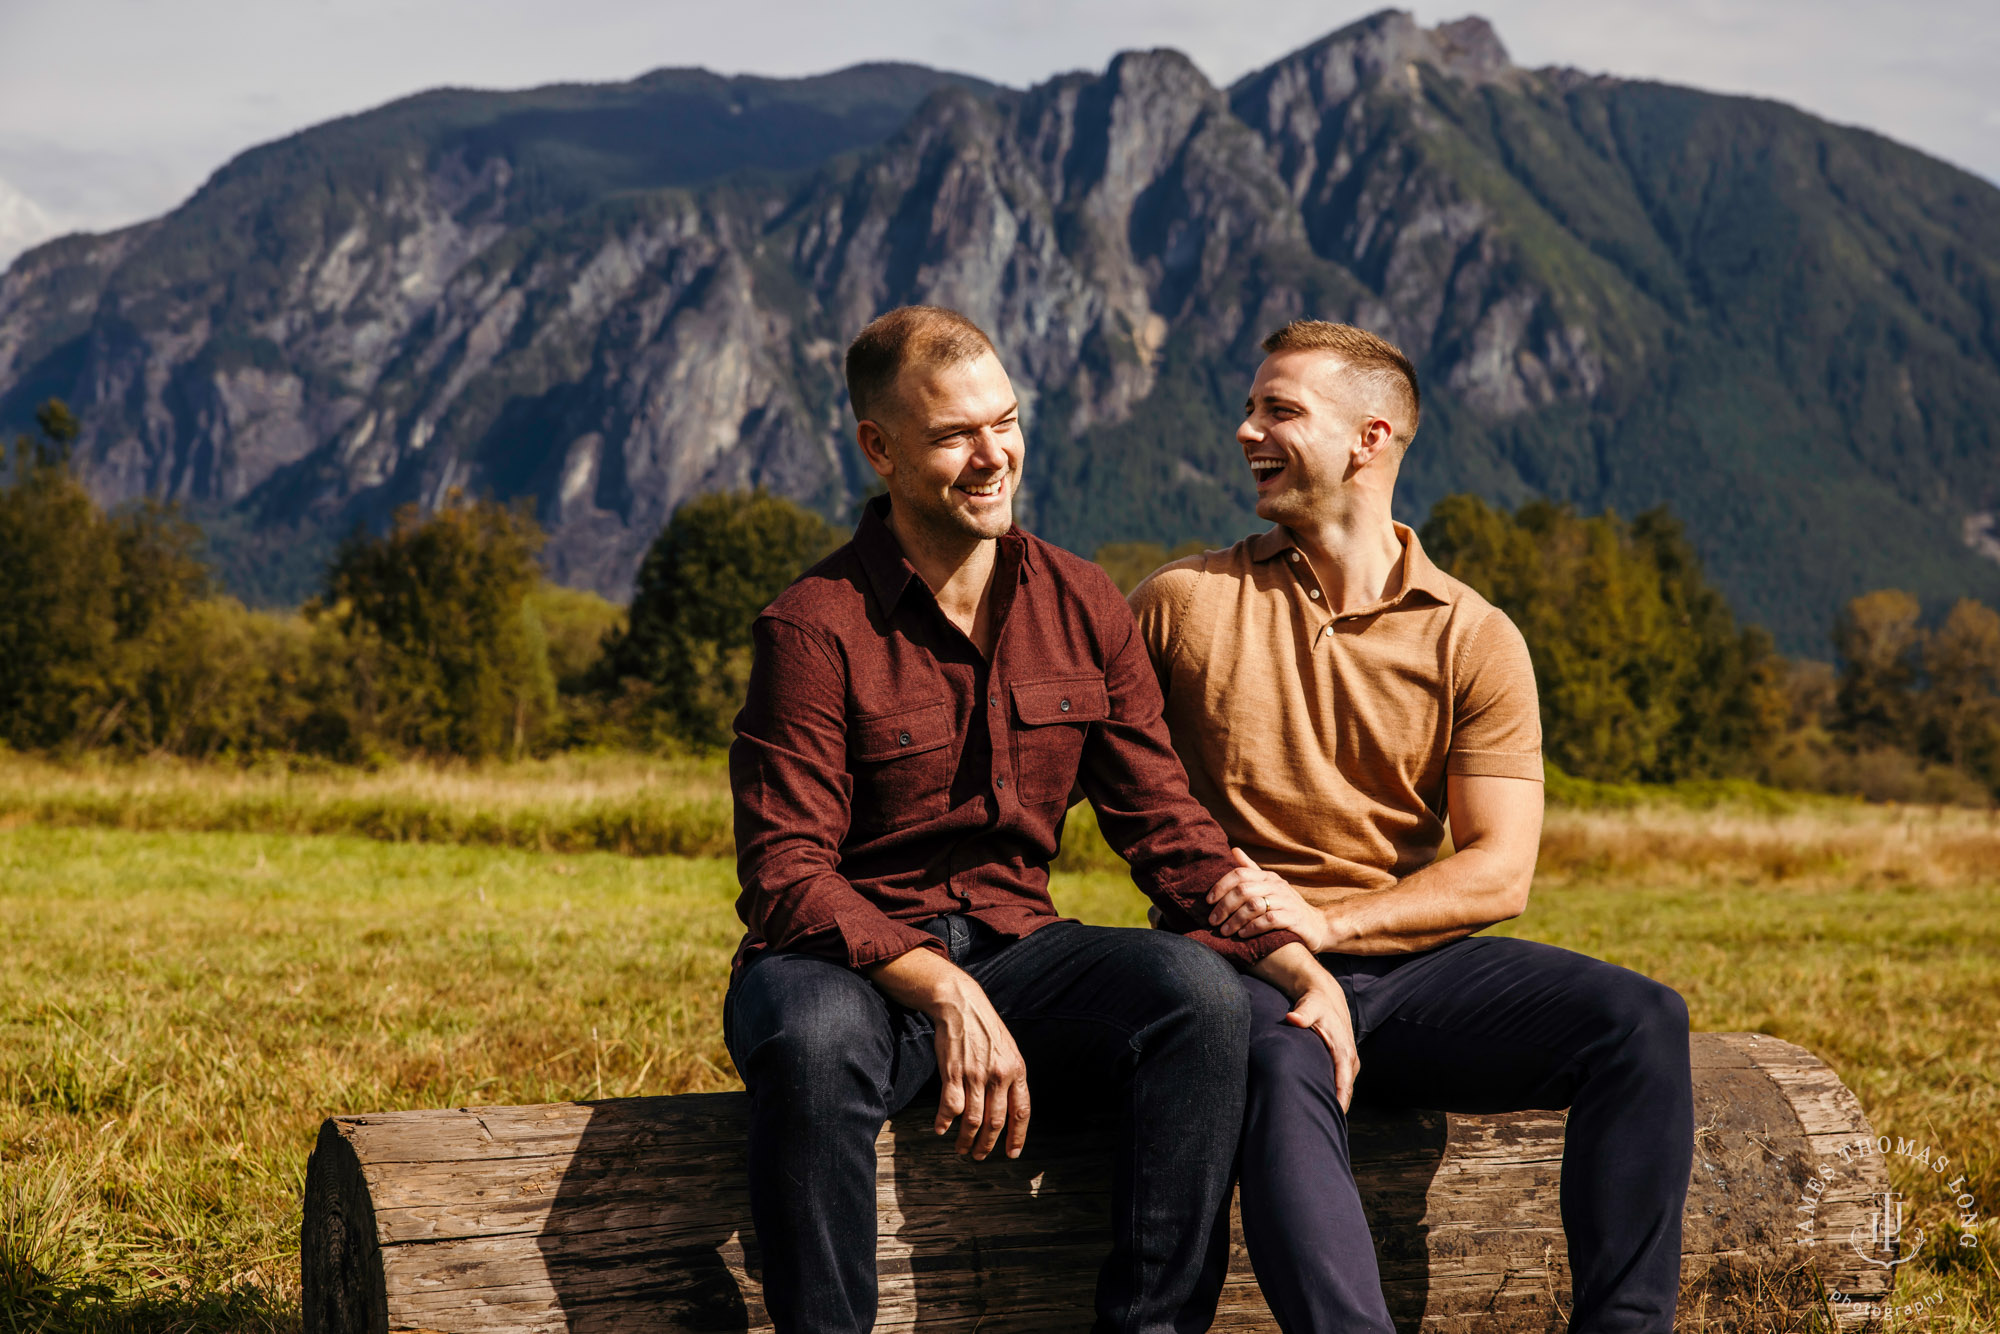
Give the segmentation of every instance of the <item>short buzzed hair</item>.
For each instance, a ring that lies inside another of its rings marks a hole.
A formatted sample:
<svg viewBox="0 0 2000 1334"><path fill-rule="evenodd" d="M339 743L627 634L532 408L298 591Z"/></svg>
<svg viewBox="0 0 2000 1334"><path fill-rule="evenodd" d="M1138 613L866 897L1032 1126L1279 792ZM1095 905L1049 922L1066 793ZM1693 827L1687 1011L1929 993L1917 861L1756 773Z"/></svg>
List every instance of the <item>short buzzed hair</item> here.
<svg viewBox="0 0 2000 1334"><path fill-rule="evenodd" d="M849 399L857 421L872 420L889 395L900 372L908 365L948 367L996 351L987 334L961 313L940 306L910 305L894 309L872 320L855 338L846 352L844 367Z"/></svg>
<svg viewBox="0 0 2000 1334"><path fill-rule="evenodd" d="M1407 426L1401 442L1405 447L1416 432L1420 414L1420 396L1416 374L1410 361L1398 348L1376 335L1351 325L1301 318L1290 322L1266 337L1260 346L1267 355L1297 351L1325 351L1340 357L1348 370L1387 392L1397 407L1407 408Z"/></svg>

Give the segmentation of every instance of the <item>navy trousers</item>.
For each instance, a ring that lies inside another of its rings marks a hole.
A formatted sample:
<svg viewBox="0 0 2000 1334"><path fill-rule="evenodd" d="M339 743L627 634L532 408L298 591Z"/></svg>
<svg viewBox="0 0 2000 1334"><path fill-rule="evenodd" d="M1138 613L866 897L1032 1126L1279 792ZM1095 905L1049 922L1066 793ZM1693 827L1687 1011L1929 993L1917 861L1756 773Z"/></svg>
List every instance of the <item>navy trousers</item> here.
<svg viewBox="0 0 2000 1334"><path fill-rule="evenodd" d="M1679 993L1634 971L1542 943L1476 934L1417 954L1381 956L1320 955L1347 995L1362 1061L1353 1100L1465 1113L1568 1108L1559 1200L1572 1273L1570 1334L1672 1334L1681 1268L1682 1216L1692 1168L1693 1121L1688 1012ZM1336 1099L1331 1058L1317 1035L1284 1023L1288 1004L1278 991L1248 976L1241 979L1252 1007L1249 1080L1241 1155L1241 1212L1250 1258L1266 1298L1285 1334L1394 1334L1348 1153L1347 1120Z"/></svg>
<svg viewBox="0 0 2000 1334"><path fill-rule="evenodd" d="M948 915L923 924L982 987L1024 1054L1034 1111L1028 1137L1051 1118L1094 1114L1115 1120L1111 1253L1099 1274L1094 1329L1119 1334L1197 1334L1209 1328L1227 1270L1230 1173L1241 1127L1250 1009L1231 966L1202 944L1166 932L1058 922L1011 942L964 916ZM730 986L724 1006L725 1040L750 1096L749 1187L769 1314L781 1334L866 1334L877 1317L875 1140L886 1118L936 1088L933 1028L927 1016L888 1001L857 971L814 957L774 952L757 957Z"/></svg>

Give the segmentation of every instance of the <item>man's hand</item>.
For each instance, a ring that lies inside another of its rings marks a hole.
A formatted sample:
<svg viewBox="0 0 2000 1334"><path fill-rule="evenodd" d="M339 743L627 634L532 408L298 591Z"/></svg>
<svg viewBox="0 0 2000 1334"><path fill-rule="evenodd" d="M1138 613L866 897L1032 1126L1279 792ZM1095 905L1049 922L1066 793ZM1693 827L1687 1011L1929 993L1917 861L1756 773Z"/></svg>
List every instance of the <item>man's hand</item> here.
<svg viewBox="0 0 2000 1334"><path fill-rule="evenodd" d="M1349 1108L1360 1064L1351 1015L1342 987L1301 944L1287 943L1252 967L1251 974L1279 989L1293 1003L1286 1022L1315 1031L1326 1047L1335 1067L1336 1096L1344 1113Z"/></svg>
<svg viewBox="0 0 2000 1334"><path fill-rule="evenodd" d="M1225 874L1207 894L1211 907L1208 922L1220 935L1249 938L1285 928L1296 933L1312 953L1320 953L1333 944L1324 913L1310 904L1283 878L1260 867L1239 848L1230 849L1239 867Z"/></svg>
<svg viewBox="0 0 2000 1334"><path fill-rule="evenodd" d="M1024 1061L1011 1035L979 985L961 969L931 949L919 948L866 970L873 984L892 1000L925 1013L933 1021L935 1053L943 1090L934 1129L941 1135L958 1119L957 1152L983 1162L1005 1132L1007 1157L1018 1158L1024 1147L1031 1108Z"/></svg>

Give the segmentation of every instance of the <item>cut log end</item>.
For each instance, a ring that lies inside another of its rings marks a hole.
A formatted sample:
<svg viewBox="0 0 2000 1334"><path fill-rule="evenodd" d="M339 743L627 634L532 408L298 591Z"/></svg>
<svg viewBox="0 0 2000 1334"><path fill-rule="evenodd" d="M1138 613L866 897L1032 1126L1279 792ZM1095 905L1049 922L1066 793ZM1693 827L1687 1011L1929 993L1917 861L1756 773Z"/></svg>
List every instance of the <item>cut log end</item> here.
<svg viewBox="0 0 2000 1334"><path fill-rule="evenodd" d="M381 1334L389 1328L382 1248L367 1173L346 1132L348 1122L333 1118L323 1124L308 1165L301 1236L301 1256L305 1327L319 1334Z"/></svg>

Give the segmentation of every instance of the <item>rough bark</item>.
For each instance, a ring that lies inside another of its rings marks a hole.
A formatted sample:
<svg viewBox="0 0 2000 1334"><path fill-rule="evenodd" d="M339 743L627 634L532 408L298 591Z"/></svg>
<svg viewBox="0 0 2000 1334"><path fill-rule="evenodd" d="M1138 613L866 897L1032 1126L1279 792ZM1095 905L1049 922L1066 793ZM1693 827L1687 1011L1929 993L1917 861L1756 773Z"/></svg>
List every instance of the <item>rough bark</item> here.
<svg viewBox="0 0 2000 1334"><path fill-rule="evenodd" d="M307 1333L768 1330L744 1185L744 1098L718 1094L522 1107L485 1107L332 1118L324 1124L309 1168L302 1242ZM1845 1244L1887 1182L1878 1158L1839 1153L1874 1136L1854 1096L1808 1051L1760 1034L1694 1034L1697 1152L1684 1223L1682 1329L1724 1329L1841 1291L1840 1326L1865 1324L1888 1296L1894 1270L1870 1265ZM1107 1245L1108 1150L1102 1131L1037 1129L1021 1161L960 1162L928 1128L930 1111L919 1107L888 1123L878 1143L880 1331L1045 1331L1089 1328L1094 1276ZM1469 1115L1358 1106L1350 1118L1351 1150L1398 1329L1443 1334L1562 1330L1570 1283L1557 1200L1565 1115L1561 1112ZM1273 1330L1238 1233L1216 1330ZM1799 1206L1810 1180L1820 1180L1811 1245L1800 1245Z"/></svg>

